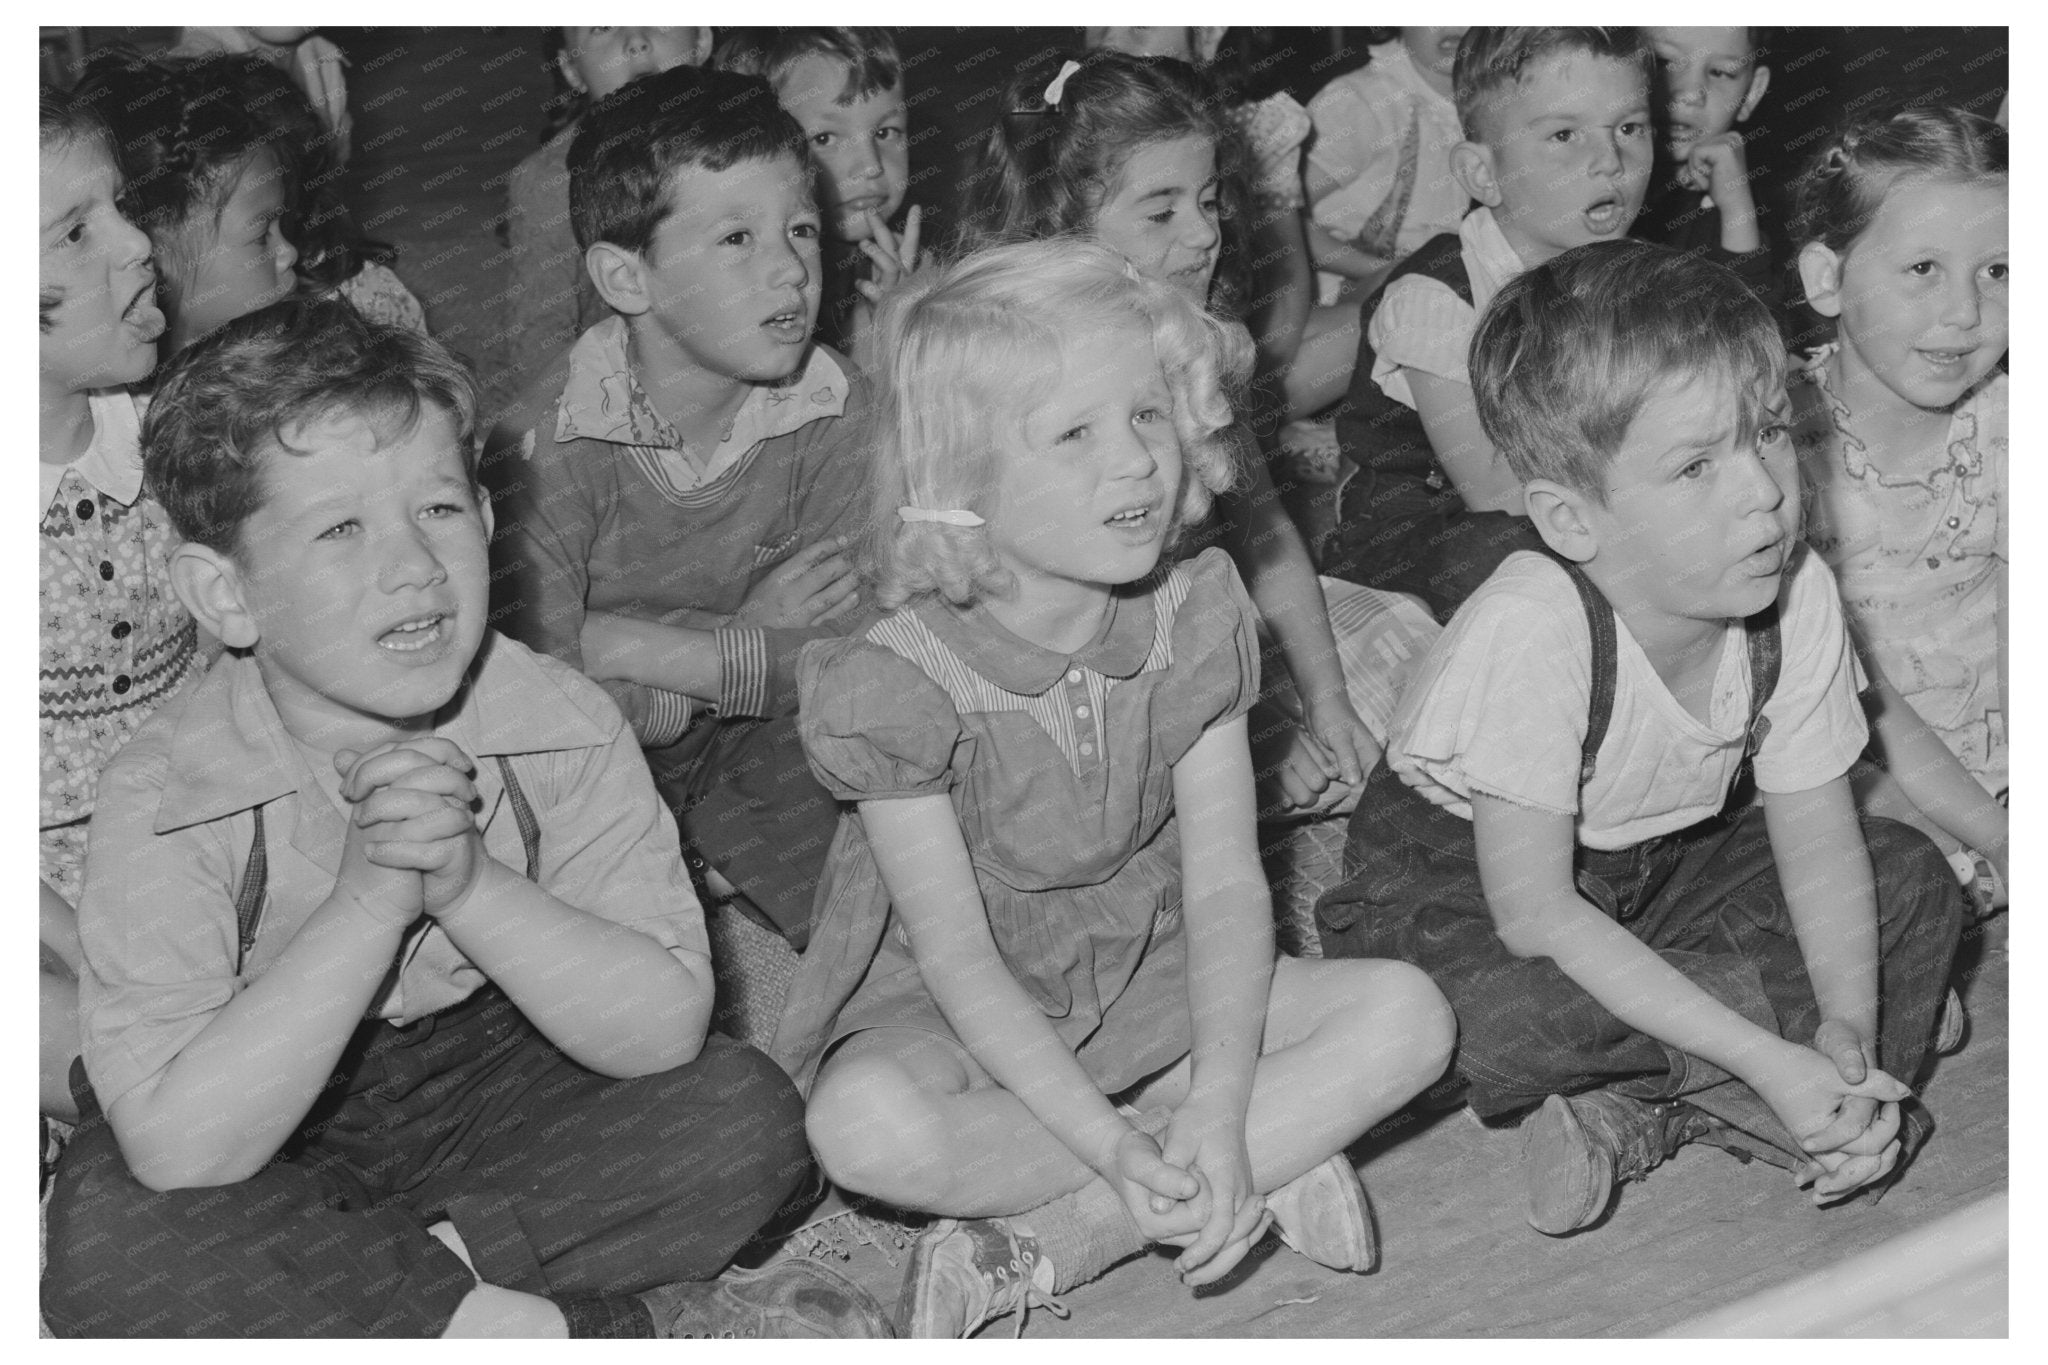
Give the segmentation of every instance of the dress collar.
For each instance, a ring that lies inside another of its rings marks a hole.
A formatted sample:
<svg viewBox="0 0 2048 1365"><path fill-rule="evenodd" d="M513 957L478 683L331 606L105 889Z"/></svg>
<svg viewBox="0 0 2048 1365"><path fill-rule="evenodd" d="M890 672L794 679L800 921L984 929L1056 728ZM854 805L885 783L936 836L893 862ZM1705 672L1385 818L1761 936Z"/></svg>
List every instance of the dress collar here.
<svg viewBox="0 0 2048 1365"><path fill-rule="evenodd" d="M143 475L139 438L139 417L136 398L124 389L92 392L88 398L94 433L86 451L68 465L39 464L41 497L46 513L59 494L66 472L73 472L99 492L126 506L132 506L142 491Z"/></svg>
<svg viewBox="0 0 2048 1365"><path fill-rule="evenodd" d="M1091 642L1069 656L1023 640L995 619L981 603L963 610L935 598L915 609L919 618L974 671L1013 694L1033 696L1045 693L1073 668L1084 668L1106 677L1125 679L1139 673L1154 645L1156 577L1113 591L1105 621Z"/></svg>

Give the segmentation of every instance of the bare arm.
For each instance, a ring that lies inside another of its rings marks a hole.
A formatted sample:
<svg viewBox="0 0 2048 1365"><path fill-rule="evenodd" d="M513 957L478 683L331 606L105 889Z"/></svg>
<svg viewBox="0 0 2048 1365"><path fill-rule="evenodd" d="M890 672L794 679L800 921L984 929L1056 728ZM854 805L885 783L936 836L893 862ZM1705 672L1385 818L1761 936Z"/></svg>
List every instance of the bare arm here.
<svg viewBox="0 0 2048 1365"><path fill-rule="evenodd" d="M1874 1046L1878 1019L1878 953L1875 885L1847 776L1806 791L1794 793L1763 793L1763 808L1784 895L1823 1018L1845 1021Z"/></svg>
<svg viewBox="0 0 2048 1365"><path fill-rule="evenodd" d="M1474 836L1483 890L1500 939L1516 957L1547 957L1612 1013L1637 1030L1746 1078L1763 1055L1786 1045L1719 1002L1578 894L1572 875L1573 817L1538 811L1475 791L1472 796Z"/></svg>
<svg viewBox="0 0 2048 1365"><path fill-rule="evenodd" d="M1520 516L1524 512L1521 485L1498 454L1479 423L1470 384L1411 369L1405 371L1432 449L1468 508L1474 511L1506 511Z"/></svg>
<svg viewBox="0 0 2048 1365"><path fill-rule="evenodd" d="M1872 670L1872 687L1865 695L1866 712L1881 753L1884 770L1918 809L1959 842L1985 855L2005 881L2008 856L2008 814L1887 680Z"/></svg>
<svg viewBox="0 0 2048 1365"><path fill-rule="evenodd" d="M135 1178L154 1190L224 1185L247 1179L264 1166L296 1129L333 1073L336 1062L391 966L407 925L386 908L360 900L338 887L315 911L268 970L231 998L161 1071L114 1100L107 1115Z"/></svg>
<svg viewBox="0 0 2048 1365"><path fill-rule="evenodd" d="M1117 1179L1116 1147L1131 1128L1100 1093L1037 1006L1012 977L996 947L960 827L948 796L931 795L901 799L864 801L858 805L881 873L928 990L972 1056L1082 1162L1107 1179Z"/></svg>
<svg viewBox="0 0 2048 1365"><path fill-rule="evenodd" d="M496 983L553 1043L580 1064L607 1077L649 1076L693 1060L700 1051L710 1014L713 989L710 962L698 952L675 953L632 927L574 907L485 853L470 895L437 917L454 944Z"/></svg>

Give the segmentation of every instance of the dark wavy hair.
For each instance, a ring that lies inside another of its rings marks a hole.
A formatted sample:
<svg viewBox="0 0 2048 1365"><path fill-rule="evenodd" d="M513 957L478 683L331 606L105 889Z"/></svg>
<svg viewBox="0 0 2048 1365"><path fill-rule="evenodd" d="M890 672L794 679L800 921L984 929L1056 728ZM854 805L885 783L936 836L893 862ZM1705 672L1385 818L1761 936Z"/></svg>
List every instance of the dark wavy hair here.
<svg viewBox="0 0 2048 1365"><path fill-rule="evenodd" d="M1814 241L1841 253L1871 224L1894 182L1909 177L1956 181L2008 179L2008 133L1994 121L1950 106L1910 105L1854 115L1836 126L1811 157L1794 185L1791 230L1795 247Z"/></svg>
<svg viewBox="0 0 2048 1365"><path fill-rule="evenodd" d="M293 450L285 434L293 427L343 410L382 420L408 432L428 405L453 417L468 473L475 482L478 454L478 397L472 375L443 345L403 327L371 322L344 300L302 296L278 302L230 321L177 354L162 371L142 429L145 481L180 536L228 555L238 553L242 527L263 502L262 462L270 452Z"/></svg>
<svg viewBox="0 0 2048 1365"><path fill-rule="evenodd" d="M771 88L759 77L684 65L638 78L592 106L579 123L568 154L571 221L578 246L585 249L599 241L644 254L669 210L669 183L677 169L694 165L720 172L742 161L792 157L799 166L808 166L806 142L799 123L780 107Z"/></svg>
<svg viewBox="0 0 2048 1365"><path fill-rule="evenodd" d="M1010 84L965 189L960 250L966 252L996 243L1088 232L1127 160L1140 147L1190 137L1208 138L1216 149L1223 242L1218 265L1219 298L1211 302L1228 310L1242 294L1244 170L1247 159L1239 134L1225 115L1225 96L1201 71L1175 58L1135 56L1106 48L1079 54L1058 53L1023 70ZM1048 106L1043 93L1069 59L1079 66L1065 82L1057 108Z"/></svg>
<svg viewBox="0 0 2048 1365"><path fill-rule="evenodd" d="M284 71L258 57L214 58L209 68L195 68L195 73L222 87L250 114L276 153L284 176L286 213L282 231L298 252L296 274L312 288L323 292L342 284L369 263L388 265L399 255L394 246L365 237L341 199L340 184L344 170L336 154L336 137L324 125L299 87Z"/></svg>

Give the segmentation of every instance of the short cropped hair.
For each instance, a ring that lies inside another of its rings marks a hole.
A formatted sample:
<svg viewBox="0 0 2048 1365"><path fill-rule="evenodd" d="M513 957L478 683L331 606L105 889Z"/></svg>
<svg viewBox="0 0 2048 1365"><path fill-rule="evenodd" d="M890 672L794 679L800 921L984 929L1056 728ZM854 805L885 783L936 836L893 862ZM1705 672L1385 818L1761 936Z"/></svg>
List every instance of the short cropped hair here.
<svg viewBox="0 0 2048 1365"><path fill-rule="evenodd" d="M1654 74L1655 52L1640 29L1628 27L1479 27L1469 28L1459 45L1453 69L1453 99L1465 139L1486 144L1489 135L1480 115L1484 104L1520 83L1530 65L1560 54L1580 53L1638 66L1647 84Z"/></svg>
<svg viewBox="0 0 2048 1365"><path fill-rule="evenodd" d="M1013 590L1013 576L999 564L984 528L900 520L897 509L966 510L985 516L994 511L1003 448L1020 431L1025 414L1046 399L1058 384L1064 344L1106 328L1135 325L1147 331L1173 399L1184 473L1167 549L1182 527L1206 517L1214 495L1231 487L1235 473L1230 394L1241 386L1251 369L1252 343L1242 327L1196 307L1169 286L1145 279L1118 252L1084 238L1058 238L990 247L947 266L928 266L885 297L875 316L878 400L873 421L870 524L861 564L885 609L933 592L960 606Z"/></svg>
<svg viewBox="0 0 2048 1365"><path fill-rule="evenodd" d="M453 418L468 475L475 484L478 453L477 387L468 370L439 343L402 326L373 323L340 298L289 298L233 320L182 351L163 369L142 429L145 480L181 538L231 556L239 552L242 527L263 503L262 461L267 450L291 451L287 430L343 411L383 419L408 432L429 404Z"/></svg>
<svg viewBox="0 0 2048 1365"><path fill-rule="evenodd" d="M1905 106L1853 116L1835 127L1814 153L1795 184L1791 239L1797 246L1815 241L1839 253L1847 249L1874 219L1892 185L1903 178L2005 182L2008 178L2008 131L1992 120L1948 106Z"/></svg>
<svg viewBox="0 0 2048 1365"><path fill-rule="evenodd" d="M800 126L779 104L766 82L757 77L684 65L637 78L592 106L579 123L568 154L571 224L580 249L601 241L644 255L671 208L669 192L675 172L690 165L721 172L740 162L788 156L807 166L805 138Z"/></svg>
<svg viewBox="0 0 2048 1365"><path fill-rule="evenodd" d="M890 29L879 27L782 27L778 28L743 28L730 31L717 45L710 63L721 70L761 77L778 89L792 68L807 57L822 57L836 62L846 69L846 83L834 102L845 105L897 89L901 80L902 62Z"/></svg>
<svg viewBox="0 0 2048 1365"><path fill-rule="evenodd" d="M1579 246L1517 277L1496 295L1473 335L1468 368L1481 427L1519 480L1545 479L1578 491L1605 507L1607 475L1614 457L1645 402L1664 386L1696 378L1726 382L1738 394L1740 433L1746 439L1767 424L1768 406L1783 385L1787 354L1770 311L1729 269L1672 248L1627 239Z"/></svg>

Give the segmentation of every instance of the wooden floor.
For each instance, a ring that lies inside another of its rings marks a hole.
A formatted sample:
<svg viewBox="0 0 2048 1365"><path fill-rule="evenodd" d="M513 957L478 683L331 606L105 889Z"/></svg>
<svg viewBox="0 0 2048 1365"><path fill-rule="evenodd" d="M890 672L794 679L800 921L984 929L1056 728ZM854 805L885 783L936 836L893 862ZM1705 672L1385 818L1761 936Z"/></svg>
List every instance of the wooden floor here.
<svg viewBox="0 0 2048 1365"><path fill-rule="evenodd" d="M1661 1332L1808 1273L1866 1254L2007 1188L2007 956L2003 918L1966 946L1972 1034L1962 1053L1942 1060L1923 1094L1940 1127L1925 1152L1883 1199L1816 1211L1772 1168L1740 1166L1717 1149L1688 1149L1642 1184L1626 1187L1605 1225L1565 1241L1546 1240L1522 1222L1517 1133L1483 1129L1464 1111L1399 1127L1355 1151L1378 1215L1383 1261L1376 1273L1356 1278L1320 1269L1270 1240L1229 1283L1194 1296L1179 1286L1163 1257L1141 1257L1069 1296L1070 1320L1034 1312L1026 1337L1636 1336ZM506 173L538 140L538 102L548 89L541 48L531 30L413 32L405 42L353 34L351 100L357 115L354 203L374 234L401 245L400 272L427 303L434 330L487 368L499 317L502 259L494 230ZM1922 1257L1928 1291L1955 1310L1932 1334L1999 1335L2006 1329L2002 1258L1979 1266L1967 1289L1943 1290L1940 1243ZM880 1250L864 1249L848 1268L886 1300L893 1300L901 1271Z"/></svg>
<svg viewBox="0 0 2048 1365"><path fill-rule="evenodd" d="M2007 1183L2007 919L1966 940L1966 999L1972 1030L1961 1053L1941 1059L1920 1092L1939 1126L1923 1153L1884 1196L1816 1210L1776 1168L1740 1164L1715 1148L1689 1147L1642 1183L1624 1186L1606 1223L1568 1239L1544 1238L1523 1222L1517 1132L1484 1128L1465 1110L1368 1138L1352 1151L1374 1206L1381 1239L1381 1266L1364 1277L1329 1272L1268 1239L1226 1283L1192 1295L1178 1283L1165 1256L1143 1256L1065 1297L1070 1319L1034 1310L1025 1337L1631 1337L1661 1333L1807 1274L1842 1264L2004 1191ZM1898 1264L1884 1257L1849 1269L1902 1299L1922 1288L1928 1336L2002 1336L2007 1329L2004 1256L1937 1237ZM887 1302L896 1295L902 1271L881 1249L861 1248L847 1264L851 1273ZM1912 1323L1872 1314L1877 1336L1912 1330ZM1862 1335L1852 1323L1828 1321L1829 1334ZM1006 1318L986 1332L1008 1334L1016 1322Z"/></svg>

